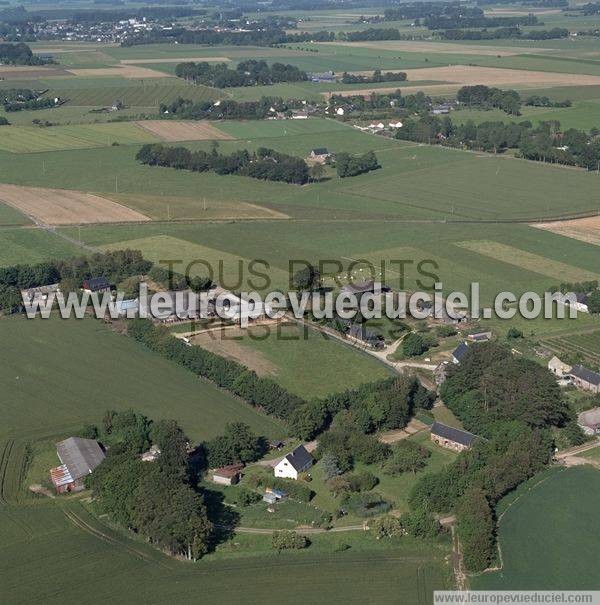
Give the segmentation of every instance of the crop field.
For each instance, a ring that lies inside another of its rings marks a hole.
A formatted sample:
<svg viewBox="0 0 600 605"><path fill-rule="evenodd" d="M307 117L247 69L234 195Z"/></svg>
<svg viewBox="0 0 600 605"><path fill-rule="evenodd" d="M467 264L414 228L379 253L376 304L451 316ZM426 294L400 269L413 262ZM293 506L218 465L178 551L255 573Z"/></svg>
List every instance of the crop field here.
<svg viewBox="0 0 600 605"><path fill-rule="evenodd" d="M66 87L56 87L56 83L50 82L51 89L45 96L58 96L68 100L68 106L109 106L117 99L121 100L126 107L157 107L162 103L168 103L180 97L196 101L215 100L226 96L218 90L200 85L194 86L185 84L179 79L165 79L157 82L151 81L136 84L122 80L118 85L114 80L106 78L99 78L93 82L88 79L82 80L76 88L73 84L73 79L65 82Z"/></svg>
<svg viewBox="0 0 600 605"><path fill-rule="evenodd" d="M231 358L249 367L260 375L272 378L290 391L307 398L320 397L390 376L390 373L384 365L355 349L344 345L315 331L300 328L294 325L277 324L260 326L246 330L226 329L205 332L193 338L193 342L224 357Z"/></svg>
<svg viewBox="0 0 600 605"><path fill-rule="evenodd" d="M600 245L600 217L592 217L588 218L568 221L541 223L532 226L542 229L568 237L593 244Z"/></svg>
<svg viewBox="0 0 600 605"><path fill-rule="evenodd" d="M582 333L567 335L560 337L550 338L546 338L541 341L544 346L550 349L559 356L580 357L585 364L596 370L600 370L600 330L595 330Z"/></svg>
<svg viewBox="0 0 600 605"><path fill-rule="evenodd" d="M200 121L162 120L148 120L135 123L140 127L159 139L167 142L182 141L211 140L223 140L232 139L233 137L225 133L209 122L205 121Z"/></svg>
<svg viewBox="0 0 600 605"><path fill-rule="evenodd" d="M113 123L109 124L93 124L66 126L44 127L4 126L0 140L0 150L15 153L35 153L59 150L109 146L114 144L125 145L149 142L155 142L159 139L146 130L133 123Z"/></svg>
<svg viewBox="0 0 600 605"><path fill-rule="evenodd" d="M504 565L501 571L477 576L471 580L472 588L480 590L535 590L542 586L547 590L593 590L598 588L597 562L600 555L599 544L595 534L590 528L596 525L597 505L600 494L600 471L587 466L560 470L528 483L529 490L520 492L521 496L513 502L499 522L499 538Z"/></svg>
<svg viewBox="0 0 600 605"><path fill-rule="evenodd" d="M78 191L35 188L0 184L0 200L12 206L40 222L47 225L58 225L109 222L146 221L150 219L144 215L111 200L87 193Z"/></svg>
<svg viewBox="0 0 600 605"><path fill-rule="evenodd" d="M0 374L3 386L3 398L0 406L4 420L0 429L0 436L15 435L25 431L45 430L64 431L65 427L76 427L88 422L98 422L106 408L122 409L134 408L153 418L176 418L192 440L207 439L221 433L226 422L241 421L248 423L258 433L270 436L281 436L284 430L279 423L198 378L190 372L145 349L133 340L116 334L98 321L89 319L64 321L59 318L32 320L19 317L2 319L3 341L12 353L1 365ZM127 363L115 363L115 359L127 360Z"/></svg>

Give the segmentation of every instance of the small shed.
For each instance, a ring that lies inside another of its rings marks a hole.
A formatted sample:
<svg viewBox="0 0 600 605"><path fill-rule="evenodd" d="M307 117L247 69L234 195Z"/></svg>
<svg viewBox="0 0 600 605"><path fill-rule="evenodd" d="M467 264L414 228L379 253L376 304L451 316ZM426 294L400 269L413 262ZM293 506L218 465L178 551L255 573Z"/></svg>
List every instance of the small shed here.
<svg viewBox="0 0 600 605"><path fill-rule="evenodd" d="M217 468L212 471L212 481L218 484L225 485L233 485L238 483L241 476L241 472L244 467L244 464L233 464L218 468Z"/></svg>

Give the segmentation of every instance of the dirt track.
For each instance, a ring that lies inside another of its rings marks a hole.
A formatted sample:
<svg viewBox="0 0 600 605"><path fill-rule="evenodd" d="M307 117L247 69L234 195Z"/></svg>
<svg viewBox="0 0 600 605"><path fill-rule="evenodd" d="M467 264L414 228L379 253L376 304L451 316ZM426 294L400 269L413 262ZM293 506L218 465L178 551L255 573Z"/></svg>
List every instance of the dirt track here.
<svg viewBox="0 0 600 605"><path fill-rule="evenodd" d="M14 207L38 222L48 225L58 225L140 221L150 221L148 217L134 210L108 199L95 195L79 191L28 187L0 184L0 200Z"/></svg>
<svg viewBox="0 0 600 605"><path fill-rule="evenodd" d="M137 125L167 142L180 141L205 140L230 140L234 138L221 131L210 123L202 121L157 120L137 121Z"/></svg>

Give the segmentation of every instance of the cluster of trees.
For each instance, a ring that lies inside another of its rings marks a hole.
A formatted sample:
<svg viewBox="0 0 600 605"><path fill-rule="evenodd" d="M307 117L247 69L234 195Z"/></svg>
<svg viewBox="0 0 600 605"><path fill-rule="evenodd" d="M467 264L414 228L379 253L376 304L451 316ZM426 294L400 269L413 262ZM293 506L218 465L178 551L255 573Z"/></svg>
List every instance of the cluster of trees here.
<svg viewBox="0 0 600 605"><path fill-rule="evenodd" d="M414 377L402 376L363 385L357 388L330 395L325 398L307 402L300 406L290 415L289 422L291 432L302 439L310 439L322 432L341 414L339 423L347 417L354 428L364 434L383 429L396 429L405 427L416 408L429 408L431 404L431 394Z"/></svg>
<svg viewBox="0 0 600 605"><path fill-rule="evenodd" d="M371 76L350 74L346 72L343 73L341 83L348 84L389 82L392 81L405 81L407 76L405 72L382 72L379 69L374 71Z"/></svg>
<svg viewBox="0 0 600 605"><path fill-rule="evenodd" d="M220 467L232 464L253 462L261 458L268 450L268 443L264 437L255 435L248 425L240 422L226 424L224 434L217 437L206 443L208 461L209 467Z"/></svg>
<svg viewBox="0 0 600 605"><path fill-rule="evenodd" d="M297 533L297 532L289 530L273 531L272 538L272 546L276 551L287 550L294 550L303 549L309 546L309 542L306 536Z"/></svg>
<svg viewBox="0 0 600 605"><path fill-rule="evenodd" d="M179 98L169 104L161 104L159 110L163 117L170 115L181 119L204 120L241 119L262 119L274 114L272 110L291 115L291 110L302 106L301 101L287 100L271 97L262 97L257 101L250 101L240 102L232 100L223 100L216 104L210 101L195 102L188 99Z"/></svg>
<svg viewBox="0 0 600 605"><path fill-rule="evenodd" d="M292 82L303 81L307 79L307 73L292 65L279 63L274 63L270 66L263 60L247 60L238 64L235 69L230 69L225 63L211 64L207 62L187 62L178 64L175 71L176 76L195 83L221 88L261 85L269 85L281 82Z"/></svg>
<svg viewBox="0 0 600 605"><path fill-rule="evenodd" d="M599 285L598 280L589 280L591 281L577 282L564 282L558 285L551 286L548 290L550 293L560 292L564 294L571 292L578 293L588 293L598 289Z"/></svg>
<svg viewBox="0 0 600 605"><path fill-rule="evenodd" d="M49 63L50 61L42 59L34 54L29 46L22 42L14 44L10 43L0 43L0 63L16 65L41 65Z"/></svg>
<svg viewBox="0 0 600 605"><path fill-rule="evenodd" d="M245 149L236 151L229 155L218 154L216 144L210 152L200 151L193 152L184 147L171 147L160 144L145 144L136 155L136 159L145 165L169 167L200 172L213 171L220 175L233 174L255 178L263 180L281 181L293 184L305 184L309 179L309 172L307 164L302 158L286 155L267 148L260 148L252 153Z"/></svg>
<svg viewBox="0 0 600 605"><path fill-rule="evenodd" d="M53 98L43 98L39 99L36 98L23 101L4 101L4 110L8 112L14 112L24 110L35 110L51 108L57 106Z"/></svg>
<svg viewBox="0 0 600 605"><path fill-rule="evenodd" d="M479 40L502 39L510 39L517 38L529 40L544 40L565 38L569 36L569 30L565 28L560 28L556 27L549 30L532 30L526 33L517 26L503 27L491 30L485 29L479 30L457 29L451 29L438 32L437 36L442 39L449 40Z"/></svg>
<svg viewBox="0 0 600 605"><path fill-rule="evenodd" d="M354 41L364 41L387 40L397 40L402 39L403 35L395 28L368 28L363 30L348 32L340 32L337 37L339 39L353 42Z"/></svg>
<svg viewBox="0 0 600 605"><path fill-rule="evenodd" d="M367 97L362 95L350 96L332 95L329 102L334 105L349 105L356 111L367 114L370 113L375 113L379 116L383 114L397 115L399 110L405 110L410 113L415 113L429 110L432 105L431 98L426 95L421 91L413 94L403 96L399 89L394 92L383 94L377 93L373 93Z"/></svg>
<svg viewBox="0 0 600 605"><path fill-rule="evenodd" d="M426 352L432 347L438 346L439 343L435 335L426 331L420 331L416 332L413 332L405 336L402 342L402 352L407 357L413 357L418 356Z"/></svg>
<svg viewBox="0 0 600 605"><path fill-rule="evenodd" d="M167 327L154 325L150 320L136 319L128 322L128 334L136 340L167 358L238 396L251 405L261 408L267 413L280 418L286 419L305 403L301 398L288 392L271 379L261 377L241 364L196 346L190 347L180 340L171 335Z"/></svg>
<svg viewBox="0 0 600 605"><path fill-rule="evenodd" d="M7 118L3 117L5 116L0 116L0 126L3 126L10 125L10 123Z"/></svg>
<svg viewBox="0 0 600 605"><path fill-rule="evenodd" d="M575 129L569 129L562 133L559 121L542 122L535 128L530 121L523 121L518 123L488 122L477 124L470 120L463 124L455 125L448 116L441 118L430 115L404 119L403 128L398 130L395 136L399 139L498 153L510 149L518 149L520 157L531 160L582 167L591 170L598 170L600 166L600 131L593 129L588 133Z"/></svg>
<svg viewBox="0 0 600 605"><path fill-rule="evenodd" d="M146 418L132 412L121 413L109 412L105 416L105 433L111 443L105 459L87 479L87 485L92 489L101 509L119 524L147 538L150 542L172 554L195 560L203 556L209 549L213 527L208 517L203 496L193 488L188 470L187 439L175 421L164 420L153 423ZM153 463L142 462L140 455L151 441L162 451Z"/></svg>
<svg viewBox="0 0 600 605"><path fill-rule="evenodd" d="M457 100L462 104L471 107L476 107L484 109L498 108L509 114L516 115L520 115L521 103L521 99L519 93L514 90L503 90L493 87L488 87L484 85L477 85L473 86L463 86L457 93Z"/></svg>
<svg viewBox="0 0 600 605"><path fill-rule="evenodd" d="M526 98L524 103L527 106L543 107L560 108L572 107L572 101L568 99L561 101L555 101L546 96L533 95Z"/></svg>
<svg viewBox="0 0 600 605"><path fill-rule="evenodd" d="M446 404L461 420L467 429L479 435L488 435L491 427L498 421L517 420L532 427L563 426L573 419L570 409L553 375L544 367L530 360L513 356L509 348L493 342L488 342L471 347L459 365L449 368L447 379L442 386L440 392Z"/></svg>
<svg viewBox="0 0 600 605"><path fill-rule="evenodd" d="M340 153L336 154L335 164L337 173L340 178L350 177L369 172L381 168L381 167L373 150L361 155L351 155L347 153Z"/></svg>
<svg viewBox="0 0 600 605"><path fill-rule="evenodd" d="M375 534L378 539L387 538L392 538L397 536L408 535L419 538L434 538L440 531L440 525L433 515L425 509L419 509L414 511L410 511L402 514L400 518L394 515L386 515L372 521L370 524Z"/></svg>
<svg viewBox="0 0 600 605"><path fill-rule="evenodd" d="M0 268L0 310L7 312L13 312L18 310L22 307L21 290L52 284L60 283L62 293L75 292L80 288L84 280L93 277L103 277L112 283L117 283L131 276L146 274L152 267L152 263L144 259L140 251L132 250L120 250L104 253L95 253L89 256L83 256L57 261L44 262L34 265L18 265Z"/></svg>

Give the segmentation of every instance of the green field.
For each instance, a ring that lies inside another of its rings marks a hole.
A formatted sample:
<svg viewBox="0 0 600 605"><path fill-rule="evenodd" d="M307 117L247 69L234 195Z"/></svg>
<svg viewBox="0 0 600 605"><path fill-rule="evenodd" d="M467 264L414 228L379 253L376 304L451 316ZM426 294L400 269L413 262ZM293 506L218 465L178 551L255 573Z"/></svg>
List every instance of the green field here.
<svg viewBox="0 0 600 605"><path fill-rule="evenodd" d="M81 249L71 243L44 230L38 229L0 228L0 266L6 266L27 263L35 264L47 260L58 258L65 258L81 254ZM9 212L2 210L2 215L12 222L16 218L23 222L26 218L9 208ZM0 208L4 208L3 204Z"/></svg>
<svg viewBox="0 0 600 605"><path fill-rule="evenodd" d="M192 440L206 439L221 433L226 422L237 420L250 424L258 433L281 436L284 431L279 423L196 377L190 372L167 361L128 338L118 335L97 320L30 320L17 317L0 319L3 341L12 354L0 366L3 388L1 436L47 431L62 432L68 428L76 428L87 422L97 422L107 408L121 409L134 408L153 418L176 418Z"/></svg>
<svg viewBox="0 0 600 605"><path fill-rule="evenodd" d="M32 222L24 215L18 211L14 208L4 203L0 203L0 226L28 225Z"/></svg>
<svg viewBox="0 0 600 605"><path fill-rule="evenodd" d="M135 107L152 108L157 107L161 103L168 103L180 97L196 101L215 100L225 96L216 89L203 86L186 85L182 80L170 78L157 82L149 81L141 82L124 80L121 85L115 85L111 80L102 86L97 84L86 87L81 84L76 88L54 87L45 95L51 97L58 95L64 99L68 99L68 106L111 106L115 100L121 100L126 107Z"/></svg>
<svg viewBox="0 0 600 605"><path fill-rule="evenodd" d="M596 526L597 503L600 496L600 472L592 467L578 467L554 472L543 476L541 481L535 478L529 482L530 491L520 490L521 496L517 499L508 495L509 501L515 500L499 521L499 540L502 551L503 569L499 572L491 573L472 578L471 582L473 589L486 590L598 590L597 562L600 556L597 533L590 529Z"/></svg>
<svg viewBox="0 0 600 605"><path fill-rule="evenodd" d="M389 377L391 373L384 364L350 346L346 346L316 331L301 328L295 325L277 325L251 328L243 333L224 330L202 338L200 342L209 349L224 355L230 355L264 375L274 379L286 389L308 399L315 397L321 397L366 383Z"/></svg>
<svg viewBox="0 0 600 605"><path fill-rule="evenodd" d="M114 144L127 145L151 142L155 142L159 139L135 124L123 122L125 123L95 124L68 126L39 127L4 126L2 132L2 138L0 138L0 150L13 153L35 153L69 149L75 149L95 147L107 147Z"/></svg>

